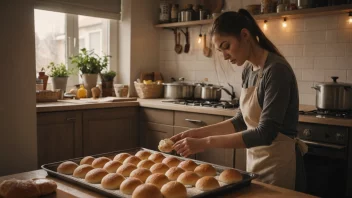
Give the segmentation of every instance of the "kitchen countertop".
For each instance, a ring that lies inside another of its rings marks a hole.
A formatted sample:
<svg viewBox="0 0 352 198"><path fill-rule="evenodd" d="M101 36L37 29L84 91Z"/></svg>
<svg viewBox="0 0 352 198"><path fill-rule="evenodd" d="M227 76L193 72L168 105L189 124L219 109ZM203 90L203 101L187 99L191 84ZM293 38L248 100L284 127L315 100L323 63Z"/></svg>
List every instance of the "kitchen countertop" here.
<svg viewBox="0 0 352 198"><path fill-rule="evenodd" d="M45 197L49 198L62 198L81 197L90 198L105 197L94 192L70 183L61 180L57 178L48 176L45 170L36 170L34 171L26 172L17 174L0 177L0 183L4 180L13 178L18 179L24 179L45 178L52 179L57 183L58 187L56 194L53 194ZM264 198L275 197L300 197L302 198L315 197L310 195L290 190L263 183L261 182L253 181L251 185L242 189L233 192L221 197L230 198L234 197L241 198L249 198L260 197Z"/></svg>
<svg viewBox="0 0 352 198"><path fill-rule="evenodd" d="M107 102L99 102L92 100L61 100L57 102L47 103L37 103L37 112L49 112L62 111L79 110L92 109L105 108L124 107L137 106L169 110L182 111L195 113L199 113L217 115L231 117L235 115L238 109L229 109L215 108L194 106L190 106L161 102L168 99L138 99L135 101ZM340 118L318 118L313 115L299 115L299 122L332 125L350 127L352 127L352 119ZM300 110L307 111L315 109L315 106L307 105L300 105Z"/></svg>

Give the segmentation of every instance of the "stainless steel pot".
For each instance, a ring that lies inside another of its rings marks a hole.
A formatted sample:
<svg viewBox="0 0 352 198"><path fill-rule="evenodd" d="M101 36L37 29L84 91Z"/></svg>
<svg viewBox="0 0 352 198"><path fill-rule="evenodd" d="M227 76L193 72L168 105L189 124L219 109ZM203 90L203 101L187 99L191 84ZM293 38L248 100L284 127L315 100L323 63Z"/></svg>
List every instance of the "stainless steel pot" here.
<svg viewBox="0 0 352 198"><path fill-rule="evenodd" d="M318 109L329 110L345 111L352 110L352 84L344 83L338 83L337 81L338 77L331 77L333 80L333 82L325 83L320 83L313 87L312 88L316 90L316 106Z"/></svg>
<svg viewBox="0 0 352 198"><path fill-rule="evenodd" d="M221 87L212 85L206 85L201 88L201 99L205 100L214 101L219 101L221 98Z"/></svg>
<svg viewBox="0 0 352 198"><path fill-rule="evenodd" d="M194 99L202 99L202 87L206 84L202 83L197 83L195 84L194 93Z"/></svg>
<svg viewBox="0 0 352 198"><path fill-rule="evenodd" d="M188 99L193 98L195 85L183 82L184 78L180 78L180 80L178 81L173 82L169 83L163 83L164 87L164 98L173 99Z"/></svg>

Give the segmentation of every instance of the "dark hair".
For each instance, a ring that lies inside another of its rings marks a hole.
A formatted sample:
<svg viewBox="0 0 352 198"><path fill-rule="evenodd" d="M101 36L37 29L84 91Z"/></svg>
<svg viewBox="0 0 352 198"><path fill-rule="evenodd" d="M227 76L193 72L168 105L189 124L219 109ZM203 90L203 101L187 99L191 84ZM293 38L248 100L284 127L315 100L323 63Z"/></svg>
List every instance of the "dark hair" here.
<svg viewBox="0 0 352 198"><path fill-rule="evenodd" d="M283 56L279 51L275 45L268 39L259 27L255 20L247 10L243 9L239 9L237 13L233 11L222 13L219 17L215 19L211 31L211 37L215 34L226 35L231 35L239 37L242 29L246 28L250 33L256 42L264 49L283 57Z"/></svg>

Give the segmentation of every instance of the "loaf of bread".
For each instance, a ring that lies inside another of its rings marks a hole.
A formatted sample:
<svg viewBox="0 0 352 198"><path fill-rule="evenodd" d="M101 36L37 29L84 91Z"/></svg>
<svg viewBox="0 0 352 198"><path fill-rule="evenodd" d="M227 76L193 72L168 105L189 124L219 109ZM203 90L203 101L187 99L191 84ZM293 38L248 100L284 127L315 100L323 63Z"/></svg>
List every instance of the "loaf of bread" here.
<svg viewBox="0 0 352 198"><path fill-rule="evenodd" d="M128 178L121 183L120 189L123 194L132 195L133 192L138 186L143 184L144 183L140 180L136 178L135 178L132 177Z"/></svg>
<svg viewBox="0 0 352 198"><path fill-rule="evenodd" d="M122 164L121 162L117 161L110 161L106 163L103 168L104 169L108 172L111 173L115 173L117 170Z"/></svg>
<svg viewBox="0 0 352 198"><path fill-rule="evenodd" d="M143 168L139 168L134 170L133 170L130 175L130 177L134 177L139 179L143 182L145 182L148 177L152 174L150 170L148 169Z"/></svg>
<svg viewBox="0 0 352 198"><path fill-rule="evenodd" d="M85 179L88 183L97 184L101 183L102 180L104 176L105 176L109 173L107 171L101 168L98 168L94 169L90 171L86 174Z"/></svg>
<svg viewBox="0 0 352 198"><path fill-rule="evenodd" d="M169 169L169 167L165 164L161 163L157 163L153 165L150 169L151 172L154 173L160 173L165 174Z"/></svg>
<svg viewBox="0 0 352 198"><path fill-rule="evenodd" d="M131 156L131 154L127 153L122 153L118 154L115 156L113 160L116 161L120 161L118 162L123 163L125 159Z"/></svg>
<svg viewBox="0 0 352 198"><path fill-rule="evenodd" d="M134 155L137 157L141 159L141 160L145 160L149 158L148 157L152 154L150 152L143 150L139 151Z"/></svg>
<svg viewBox="0 0 352 198"><path fill-rule="evenodd" d="M84 179L87 173L92 170L95 169L90 165L87 164L83 164L79 166L74 170L73 175L75 177Z"/></svg>
<svg viewBox="0 0 352 198"><path fill-rule="evenodd" d="M153 161L146 159L148 160L142 160L142 161L138 163L137 167L140 168L145 168L150 169L155 163Z"/></svg>
<svg viewBox="0 0 352 198"><path fill-rule="evenodd" d="M57 171L57 172L68 175L72 175L74 171L78 166L79 165L71 161L67 161L62 163L58 166Z"/></svg>
<svg viewBox="0 0 352 198"><path fill-rule="evenodd" d="M186 171L194 171L194 170L198 165L192 160L184 160L186 161L182 161L178 166L180 168L181 168Z"/></svg>
<svg viewBox="0 0 352 198"><path fill-rule="evenodd" d="M85 164L92 165L92 161L93 162L95 158L91 156L87 156L85 157L80 161L80 165Z"/></svg>
<svg viewBox="0 0 352 198"><path fill-rule="evenodd" d="M172 146L173 148L174 142L172 140L168 139L163 139L165 140L162 140L159 142L158 149L163 152L167 152L168 153L172 151L173 150Z"/></svg>
<svg viewBox="0 0 352 198"><path fill-rule="evenodd" d="M168 179L172 181L176 181L180 174L181 174L186 171L184 171L184 170L178 167L173 167L169 169L165 174L168 178Z"/></svg>
<svg viewBox="0 0 352 198"><path fill-rule="evenodd" d="M124 164L122 165L117 169L116 173L122 174L125 177L129 177L131 172L136 169L138 168L135 165L131 164Z"/></svg>
<svg viewBox="0 0 352 198"><path fill-rule="evenodd" d="M23 180L12 179L8 180L6 180L1 183L0 184L0 197L9 198L28 198L37 197L50 194L56 191L57 187L56 183L54 181L46 179Z"/></svg>
<svg viewBox="0 0 352 198"><path fill-rule="evenodd" d="M243 178L242 174L238 171L234 169L229 169L225 170L221 173L219 177L219 181L220 181L227 184L234 183L235 183L242 180Z"/></svg>
<svg viewBox="0 0 352 198"><path fill-rule="evenodd" d="M134 191L132 195L132 198L163 198L163 196L160 191L157 187L151 184L141 184L143 185L139 185Z"/></svg>
<svg viewBox="0 0 352 198"><path fill-rule="evenodd" d="M178 159L179 158L168 156L170 157L165 157L167 158L163 159L162 163L166 164L167 166L171 168L171 167L175 167L179 165L181 161Z"/></svg>
<svg viewBox="0 0 352 198"><path fill-rule="evenodd" d="M159 173L155 173L155 174L150 175L147 179L145 183L152 184L156 186L160 189L162 188L162 186L168 182L169 182L168 178L163 174Z"/></svg>
<svg viewBox="0 0 352 198"><path fill-rule="evenodd" d="M176 181L172 181L167 183L161 188L161 192L164 197L165 198L187 198L187 191L184 185Z"/></svg>
<svg viewBox="0 0 352 198"><path fill-rule="evenodd" d="M109 162L110 161L111 161L109 158L105 157L101 157L94 159L94 161L92 162L92 166L95 168L103 168L105 164Z"/></svg>
<svg viewBox="0 0 352 198"><path fill-rule="evenodd" d="M103 178L101 182L102 187L106 189L112 190L119 189L121 184L125 179L125 177L120 174L116 173L110 173L103 177Z"/></svg>
<svg viewBox="0 0 352 198"><path fill-rule="evenodd" d="M154 162L155 163L161 163L165 157L163 154L159 153L154 153L150 155L148 159Z"/></svg>
<svg viewBox="0 0 352 198"><path fill-rule="evenodd" d="M196 188L199 190L204 191L208 191L213 190L220 187L219 183L214 177L210 176L205 176L203 177L196 182Z"/></svg>
<svg viewBox="0 0 352 198"><path fill-rule="evenodd" d="M199 176L195 173L191 171L187 171L181 174L180 175L177 179L177 181L183 184L183 185L187 185L194 186L198 180L199 178Z"/></svg>
<svg viewBox="0 0 352 198"><path fill-rule="evenodd" d="M140 161L141 161L141 159L135 156L129 156L131 157L127 157L124 161L123 164L127 164L130 163L135 165L136 167Z"/></svg>
<svg viewBox="0 0 352 198"><path fill-rule="evenodd" d="M197 175L201 177L206 176L216 176L216 170L212 165L206 164L202 164L198 166L197 166L194 171Z"/></svg>

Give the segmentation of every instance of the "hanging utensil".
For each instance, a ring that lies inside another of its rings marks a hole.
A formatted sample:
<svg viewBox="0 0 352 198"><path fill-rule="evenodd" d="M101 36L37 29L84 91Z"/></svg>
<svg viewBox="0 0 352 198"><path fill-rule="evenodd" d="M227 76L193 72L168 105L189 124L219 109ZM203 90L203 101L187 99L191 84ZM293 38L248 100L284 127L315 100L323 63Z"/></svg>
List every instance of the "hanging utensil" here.
<svg viewBox="0 0 352 198"><path fill-rule="evenodd" d="M184 48L184 52L187 53L188 53L190 49L189 36L188 28L187 26L186 31L184 34L185 34L186 43Z"/></svg>
<svg viewBox="0 0 352 198"><path fill-rule="evenodd" d="M174 32L175 36L175 43L176 41L175 48L175 52L178 54L182 53L182 45L180 45L180 33L179 31L178 33L176 28Z"/></svg>
<svg viewBox="0 0 352 198"><path fill-rule="evenodd" d="M212 52L210 48L207 47L206 42L206 34L204 34L203 39L204 37L203 48L203 52L204 56L209 57L211 56L211 52Z"/></svg>

